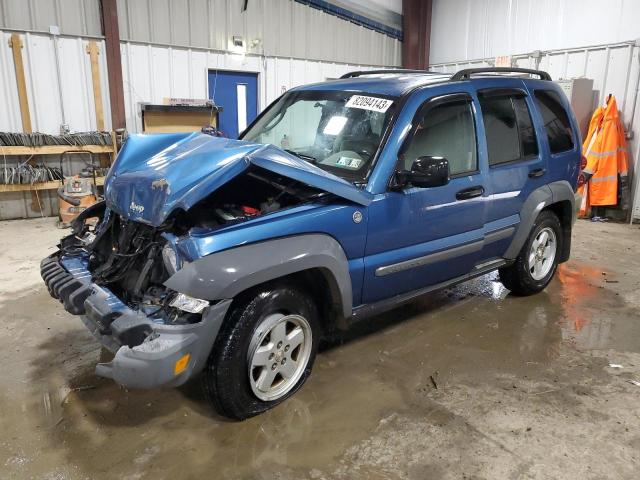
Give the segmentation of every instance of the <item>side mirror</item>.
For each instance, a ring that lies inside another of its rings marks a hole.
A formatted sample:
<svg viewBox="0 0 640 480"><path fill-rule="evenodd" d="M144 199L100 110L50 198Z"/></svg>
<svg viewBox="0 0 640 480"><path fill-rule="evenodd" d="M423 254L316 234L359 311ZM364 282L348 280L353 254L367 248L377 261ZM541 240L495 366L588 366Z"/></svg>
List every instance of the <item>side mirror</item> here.
<svg viewBox="0 0 640 480"><path fill-rule="evenodd" d="M429 156L421 156L414 161L410 171L398 171L396 175L398 182L401 186L408 184L418 187L425 188L442 186L448 184L449 180L449 165L447 159L443 157Z"/></svg>

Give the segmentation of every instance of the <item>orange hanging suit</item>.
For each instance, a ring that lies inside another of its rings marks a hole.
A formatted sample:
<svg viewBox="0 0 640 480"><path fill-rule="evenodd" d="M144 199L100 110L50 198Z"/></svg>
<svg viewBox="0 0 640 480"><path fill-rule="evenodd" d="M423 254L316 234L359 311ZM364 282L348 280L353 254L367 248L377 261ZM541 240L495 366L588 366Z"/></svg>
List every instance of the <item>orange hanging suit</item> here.
<svg viewBox="0 0 640 480"><path fill-rule="evenodd" d="M590 206L615 206L618 202L618 176L623 177L627 175L628 162L626 141L623 127L618 114L617 103L614 97L610 95L605 106L597 108L591 119L587 136L583 144L583 154L588 161L584 172L592 175L586 187L582 187L582 193L586 199L581 208L580 215L585 216Z"/></svg>

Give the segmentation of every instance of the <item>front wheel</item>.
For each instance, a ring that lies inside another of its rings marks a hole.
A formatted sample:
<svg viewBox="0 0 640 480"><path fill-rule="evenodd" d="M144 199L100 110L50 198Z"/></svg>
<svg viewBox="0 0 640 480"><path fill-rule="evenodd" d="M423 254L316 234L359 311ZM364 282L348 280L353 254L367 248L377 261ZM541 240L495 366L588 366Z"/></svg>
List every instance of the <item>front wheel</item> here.
<svg viewBox="0 0 640 480"><path fill-rule="evenodd" d="M204 371L203 382L205 391L219 413L228 417L241 420L256 415L277 405L298 390L309 376L318 347L320 332L317 308L308 295L290 286L281 285L258 289L237 302L232 308L219 334Z"/></svg>
<svg viewBox="0 0 640 480"><path fill-rule="evenodd" d="M551 211L543 211L536 220L529 237L525 243L514 263L499 270L500 281L514 294L524 296L535 294L543 290L551 280L557 268L557 259L562 247L562 231L560 222L557 216Z"/></svg>

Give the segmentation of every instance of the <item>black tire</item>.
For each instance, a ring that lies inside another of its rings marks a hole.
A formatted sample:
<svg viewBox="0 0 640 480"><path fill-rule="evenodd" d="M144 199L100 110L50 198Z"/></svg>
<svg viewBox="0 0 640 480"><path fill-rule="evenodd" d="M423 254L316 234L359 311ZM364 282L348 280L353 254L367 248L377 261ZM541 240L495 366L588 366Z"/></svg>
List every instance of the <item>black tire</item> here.
<svg viewBox="0 0 640 480"><path fill-rule="evenodd" d="M562 228L558 217L551 211L545 210L540 213L533 226L530 234L514 263L506 267L499 269L499 277L504 286L508 289L515 295L522 296L526 296L538 293L546 287L553 277L557 268L558 260L563 245ZM540 279L535 279L530 271L528 259L532 244L540 232L546 228L550 228L555 233L556 243L556 251L552 266L546 275Z"/></svg>
<svg viewBox="0 0 640 480"><path fill-rule="evenodd" d="M309 377L318 348L321 332L317 307L308 295L290 285L275 284L252 290L236 300L230 309L215 342L202 376L204 391L219 414L232 419L242 420L259 414L277 405L295 393ZM305 369L297 383L283 396L271 401L263 401L255 395L249 382L249 348L254 333L263 320L276 313L300 315L306 319L311 328L311 352Z"/></svg>

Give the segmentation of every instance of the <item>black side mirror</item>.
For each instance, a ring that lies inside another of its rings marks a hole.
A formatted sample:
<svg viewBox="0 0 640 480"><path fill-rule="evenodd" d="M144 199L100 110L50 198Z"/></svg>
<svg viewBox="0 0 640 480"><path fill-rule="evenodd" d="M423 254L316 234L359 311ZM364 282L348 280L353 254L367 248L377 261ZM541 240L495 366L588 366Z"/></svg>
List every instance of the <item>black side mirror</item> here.
<svg viewBox="0 0 640 480"><path fill-rule="evenodd" d="M436 187L446 185L449 181L449 165L447 159L443 157L429 156L421 156L414 161L410 171L398 171L396 175L398 183L402 186L409 184L420 188Z"/></svg>

